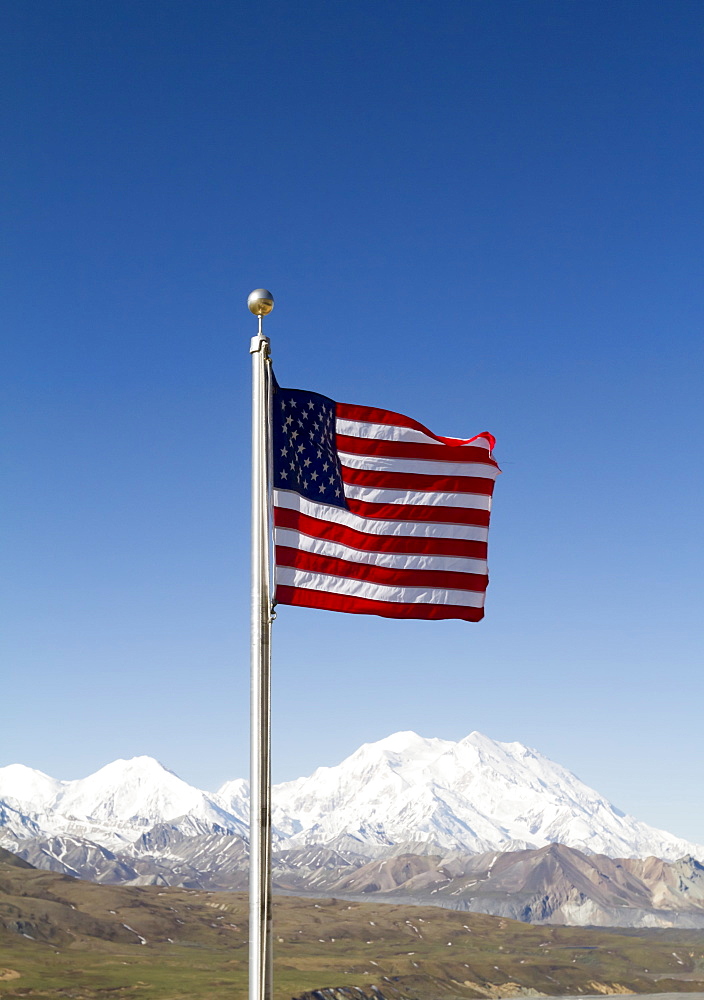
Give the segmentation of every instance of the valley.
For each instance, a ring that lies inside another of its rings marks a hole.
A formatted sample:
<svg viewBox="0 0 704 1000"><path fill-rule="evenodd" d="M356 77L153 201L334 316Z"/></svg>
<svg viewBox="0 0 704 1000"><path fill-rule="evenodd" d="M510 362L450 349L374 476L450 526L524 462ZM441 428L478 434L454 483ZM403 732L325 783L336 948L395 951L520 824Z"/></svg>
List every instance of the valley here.
<svg viewBox="0 0 704 1000"><path fill-rule="evenodd" d="M274 900L275 1000L286 1000L322 988L347 987L388 1000L472 1000L484 997L704 990L704 933L695 930L618 932L601 929L532 926L502 918L431 907L280 896ZM247 954L247 902L245 894L171 888L99 885L36 869L3 852L0 865L0 998L54 998L172 1000L246 996Z"/></svg>

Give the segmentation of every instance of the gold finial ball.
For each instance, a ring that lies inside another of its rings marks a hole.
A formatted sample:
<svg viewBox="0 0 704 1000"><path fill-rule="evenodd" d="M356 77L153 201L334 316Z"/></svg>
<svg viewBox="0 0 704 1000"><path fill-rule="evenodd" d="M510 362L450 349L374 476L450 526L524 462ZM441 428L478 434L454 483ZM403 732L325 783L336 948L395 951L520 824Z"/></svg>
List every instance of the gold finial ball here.
<svg viewBox="0 0 704 1000"><path fill-rule="evenodd" d="M247 303L250 311L257 316L264 316L269 314L274 308L274 299L271 293L266 289L260 288L252 291L248 297Z"/></svg>

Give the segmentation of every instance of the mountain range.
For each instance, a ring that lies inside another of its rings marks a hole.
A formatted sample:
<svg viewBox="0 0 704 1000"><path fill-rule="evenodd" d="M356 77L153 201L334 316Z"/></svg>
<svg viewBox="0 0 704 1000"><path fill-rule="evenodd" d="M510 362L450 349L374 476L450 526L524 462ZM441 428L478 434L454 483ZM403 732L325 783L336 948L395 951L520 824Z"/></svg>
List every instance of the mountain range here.
<svg viewBox="0 0 704 1000"><path fill-rule="evenodd" d="M704 926L704 869L695 858L704 859L704 849L624 814L568 770L520 743L501 743L476 732L456 743L403 732L361 747L337 767L322 767L309 776L273 787L275 879L279 891L330 893L351 898L376 893L406 901L420 901L537 921ZM231 780L211 794L192 787L151 757L114 761L83 780L61 781L18 763L0 769L0 844L37 866L106 882L177 884L230 889L245 887L247 863L248 784L242 779Z"/></svg>

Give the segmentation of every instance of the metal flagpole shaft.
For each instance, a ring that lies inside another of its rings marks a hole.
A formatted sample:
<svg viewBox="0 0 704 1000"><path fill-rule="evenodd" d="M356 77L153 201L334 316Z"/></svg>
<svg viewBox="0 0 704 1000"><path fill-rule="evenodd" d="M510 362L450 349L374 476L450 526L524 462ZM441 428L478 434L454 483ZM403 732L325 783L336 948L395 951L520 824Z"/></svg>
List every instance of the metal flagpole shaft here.
<svg viewBox="0 0 704 1000"><path fill-rule="evenodd" d="M271 548L270 486L271 384L269 342L262 332L262 317L273 310L274 301L269 291L257 288L248 298L248 307L259 319L258 335L251 340L252 372L252 496L251 519L251 612L250 786L249 960L249 1000L272 1000L271 833L270 718L271 631L272 611L270 572Z"/></svg>

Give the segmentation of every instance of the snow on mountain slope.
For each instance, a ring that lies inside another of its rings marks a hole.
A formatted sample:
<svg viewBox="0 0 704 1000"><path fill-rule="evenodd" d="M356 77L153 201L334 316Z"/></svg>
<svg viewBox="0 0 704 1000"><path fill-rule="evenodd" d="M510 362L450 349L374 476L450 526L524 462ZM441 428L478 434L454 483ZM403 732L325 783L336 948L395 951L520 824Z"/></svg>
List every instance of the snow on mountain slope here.
<svg viewBox="0 0 704 1000"><path fill-rule="evenodd" d="M55 779L39 771L22 764L11 764L0 769L0 799L12 803L20 808L28 807L34 812L44 812L47 807L51 807L62 790L65 783Z"/></svg>
<svg viewBox="0 0 704 1000"><path fill-rule="evenodd" d="M9 802L0 801L0 844L12 845L22 839L35 837L43 832L38 823L18 809L13 807Z"/></svg>
<svg viewBox="0 0 704 1000"><path fill-rule="evenodd" d="M212 797L222 806L245 824L249 824L249 782L244 779L234 779L224 783Z"/></svg>
<svg viewBox="0 0 704 1000"><path fill-rule="evenodd" d="M458 742L422 738L414 733L400 733L374 744L366 744L335 768L319 768L313 775L274 787L274 824L289 835L290 844L327 843L345 833L369 844L394 844L404 840L433 841L443 849L476 852L542 847L555 841L591 853L603 853L613 857L657 856L672 859L688 854L704 857L704 846L692 844L626 816L563 767L519 743L501 743L475 732Z"/></svg>
<svg viewBox="0 0 704 1000"><path fill-rule="evenodd" d="M436 841L436 834L442 831L458 840L472 835L465 829L466 817L456 817L452 807L458 804L437 798L434 787L427 782L427 775L435 760L455 744L439 739L425 739L410 732L395 734L377 743L364 745L339 766L318 768L311 776L275 786L273 790L273 823L296 844L327 843L342 834L352 834L364 843L389 845L401 840Z"/></svg>
<svg viewBox="0 0 704 1000"><path fill-rule="evenodd" d="M208 795L188 784L151 757L143 756L127 760L116 760L86 778L72 781L54 781L41 773L16 765L0 769L0 799L18 807L47 835L67 834L88 839L108 848L115 848L132 842L142 833L158 824L176 820L192 834L220 831L245 834L246 826Z"/></svg>
<svg viewBox="0 0 704 1000"><path fill-rule="evenodd" d="M704 846L685 841L626 816L567 769L519 743L501 743L475 732L457 743L403 732L361 747L338 766L318 768L313 775L273 787L274 839L279 849L321 844L370 856L398 844L422 854L436 844L442 851L480 853L542 847L557 842L585 852L625 858L653 856L673 860L688 854L704 860ZM213 795L192 787L149 756L113 762L85 779L61 782L18 764L0 769L0 839L8 844L27 838L66 836L86 840L112 850L127 849L134 854L152 849L142 835L159 827L165 844L173 833L185 837L227 832L247 837L248 785L242 778L227 782Z"/></svg>
<svg viewBox="0 0 704 1000"><path fill-rule="evenodd" d="M224 818L217 807L199 790L189 785L151 757L143 756L127 760L116 760L84 779L66 784L57 804L64 815L89 818L97 822L144 825L155 819L163 820L187 814L207 818Z"/></svg>
<svg viewBox="0 0 704 1000"><path fill-rule="evenodd" d="M11 764L0 769L0 842L10 845L20 840L55 832L54 806L66 783L52 778L44 773L21 764Z"/></svg>

